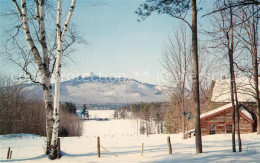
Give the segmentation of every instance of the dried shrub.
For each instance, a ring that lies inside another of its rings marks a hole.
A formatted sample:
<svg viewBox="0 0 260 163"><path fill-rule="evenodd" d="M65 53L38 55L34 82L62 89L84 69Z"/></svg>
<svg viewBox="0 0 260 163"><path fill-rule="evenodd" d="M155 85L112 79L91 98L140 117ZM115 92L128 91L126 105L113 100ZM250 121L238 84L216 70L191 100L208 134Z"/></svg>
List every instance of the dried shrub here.
<svg viewBox="0 0 260 163"><path fill-rule="evenodd" d="M82 133L82 122L79 117L75 114L68 111L62 108L60 110L60 127L59 134L65 131L69 134L65 136L80 136Z"/></svg>
<svg viewBox="0 0 260 163"><path fill-rule="evenodd" d="M34 134L44 136L46 135L46 125L45 127L46 121L45 116L46 114L44 105L44 101L36 96L32 90L25 89L24 85L14 83L6 77L5 78L0 75L0 135L9 134L19 134L17 133ZM82 125L80 120L75 114L71 114L61 109L60 115L61 117L61 121L60 125L63 136L80 136L82 132ZM64 133L66 129L67 134Z"/></svg>

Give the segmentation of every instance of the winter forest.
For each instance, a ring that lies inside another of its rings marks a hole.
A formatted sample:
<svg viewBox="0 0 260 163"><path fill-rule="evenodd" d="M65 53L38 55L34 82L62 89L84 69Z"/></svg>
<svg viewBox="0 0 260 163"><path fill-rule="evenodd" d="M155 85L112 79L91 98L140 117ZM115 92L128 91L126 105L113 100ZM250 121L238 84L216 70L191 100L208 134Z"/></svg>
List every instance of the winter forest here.
<svg viewBox="0 0 260 163"><path fill-rule="evenodd" d="M0 61L1 65L0 74L0 162L173 162L259 162L260 140L259 51L260 0L88 0L53 0L0 0Z"/></svg>

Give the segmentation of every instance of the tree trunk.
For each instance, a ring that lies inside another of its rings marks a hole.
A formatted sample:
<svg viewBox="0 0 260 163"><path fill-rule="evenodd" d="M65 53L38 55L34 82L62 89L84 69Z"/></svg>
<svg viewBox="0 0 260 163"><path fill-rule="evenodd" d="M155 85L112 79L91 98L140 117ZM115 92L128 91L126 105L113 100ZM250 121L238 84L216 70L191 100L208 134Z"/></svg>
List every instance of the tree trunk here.
<svg viewBox="0 0 260 163"><path fill-rule="evenodd" d="M164 133L163 130L163 122L161 122L161 126L160 127L162 128L160 128L162 135Z"/></svg>
<svg viewBox="0 0 260 163"><path fill-rule="evenodd" d="M45 23L45 2L44 0L40 0L40 4L38 1L35 1L36 15L37 21L38 19L39 27L40 41L42 49L43 56L43 60L44 74L42 74L42 79L44 96L46 115L46 135L47 141L46 150L46 154L50 154L50 148L52 136L53 122L53 105L52 90L51 81L50 83L51 77L49 67L49 63L50 61L48 55L48 51L46 38Z"/></svg>
<svg viewBox="0 0 260 163"><path fill-rule="evenodd" d="M147 138L149 136L148 133L149 133L148 128L148 120L146 120L146 130Z"/></svg>
<svg viewBox="0 0 260 163"><path fill-rule="evenodd" d="M195 114L195 133L196 139L195 137L196 147L196 153L202 153L202 143L201 136L200 117L200 107L199 88L199 75L198 56L198 48L197 29L197 9L196 0L191 0L192 6L192 52L193 60L192 67L192 84L193 98Z"/></svg>
<svg viewBox="0 0 260 163"><path fill-rule="evenodd" d="M229 55L230 69L231 81L230 79L231 85L231 96L233 111L232 118L233 126L234 126L232 129L232 142L233 152L236 152L235 137L235 129L236 131L235 124L235 114L237 114L237 133L239 145L239 152L243 151L242 150L242 146L240 134L240 128L239 124L240 118L238 102L237 94L237 90L235 78L234 65L234 37L233 18L233 10L231 6L230 8L230 20L231 38L231 46L230 43L229 36L227 36L229 49L228 54ZM235 98L234 100L234 96L235 94ZM233 103L236 102L236 104Z"/></svg>
<svg viewBox="0 0 260 163"><path fill-rule="evenodd" d="M254 77L255 93L256 104L257 112L257 133L259 136L260 132L260 105L259 92L259 88L258 83L259 85L258 76L258 63L257 58L258 60L257 52L257 50L253 55L253 69Z"/></svg>
<svg viewBox="0 0 260 163"><path fill-rule="evenodd" d="M255 95L257 110L257 134L260 134L260 105L259 92L258 69L258 28L259 18L258 11L255 17L254 15L253 17L253 21L252 26L253 38L252 36L253 41L251 47L252 58L253 64L252 62L253 68L253 75L255 90ZM253 13L255 12L254 9L254 5L253 8ZM258 6L257 9L258 10Z"/></svg>
<svg viewBox="0 0 260 163"><path fill-rule="evenodd" d="M230 92L231 96L232 110L232 146L233 152L236 152L235 134L235 111L234 96L233 80L233 56L231 56L231 50L229 47L229 53L228 51L229 55L230 69L230 77L231 75L230 82L230 88L231 86Z"/></svg>
<svg viewBox="0 0 260 163"><path fill-rule="evenodd" d="M239 152L242 152L242 144L240 134L240 117L239 108L240 106L238 102L237 91L235 76L235 74L233 74L234 79L233 81L234 89L235 97L236 105L237 121L237 134L239 146Z"/></svg>
<svg viewBox="0 0 260 163"><path fill-rule="evenodd" d="M46 142L46 154L49 154L50 152L50 148L52 137L53 121L53 105L52 90L50 82L50 78L44 78L46 87L43 88L44 92L45 109L46 111L46 137L47 141Z"/></svg>
<svg viewBox="0 0 260 163"><path fill-rule="evenodd" d="M232 105L232 148L233 152L236 152L235 132L236 128L235 127L235 115L236 109L235 111L234 96L234 87L233 83L234 79L233 74L234 76L233 55L233 49L234 51L233 42L233 20L232 13L232 9L230 6L230 13L231 19L230 19L231 38L232 39L230 42L230 35L229 33L230 31L224 31L224 32L226 36L227 41L227 45L229 61L230 79L230 97Z"/></svg>
<svg viewBox="0 0 260 163"><path fill-rule="evenodd" d="M184 104L185 106L184 101L184 97L185 99L184 94L184 89L183 87L182 94L182 114L183 128L183 139L185 139L185 109L183 108L185 108Z"/></svg>
<svg viewBox="0 0 260 163"><path fill-rule="evenodd" d="M54 119L52 137L51 148L50 159L54 159L57 158L57 147L58 133L60 120L59 115L60 94L60 82L61 66L62 48L62 41L63 41L61 37L62 33L61 28L61 24L62 6L62 0L58 0L57 15L57 56L55 66L55 81L54 100L53 119Z"/></svg>
<svg viewBox="0 0 260 163"><path fill-rule="evenodd" d="M21 11L16 1L13 1L15 7L20 17L22 22L26 40L27 40L27 44L30 50L33 55L36 62L42 78L42 83L44 94L45 103L46 115L46 133L47 141L46 150L46 154L48 154L50 150L50 147L52 127L53 120L52 119L53 106L52 95L50 81L50 76L48 63L49 63L48 57L47 52L47 47L45 34L44 13L44 1L42 0L40 4L40 13L39 10L39 5L37 0L37 4L35 0L36 6L36 11L37 19L39 20L40 38L43 52L44 56L44 64L42 61L41 56L32 38L28 22L26 1L25 0L21 0L21 5L22 7Z"/></svg>
<svg viewBox="0 0 260 163"><path fill-rule="evenodd" d="M235 100L236 104L234 109L235 109L237 116L237 133L239 148L239 152L242 152L242 144L240 134L240 119L239 106L237 92L236 79L234 70L234 66L233 61L234 63L233 56L233 50L230 52L232 52L231 55L232 55L230 63L232 67L232 76L231 80L233 87L231 93L232 91L232 95L235 95ZM234 48L233 33L232 35L232 49ZM233 32L233 24L232 26L232 34ZM234 106L234 102L233 101L232 106ZM235 119L234 117L234 121L235 123ZM235 131L234 129L234 133L235 135ZM234 101L234 96L233 99Z"/></svg>
<svg viewBox="0 0 260 163"><path fill-rule="evenodd" d="M157 133L160 134L160 131L159 128L160 130L159 125L159 121L157 121Z"/></svg>
<svg viewBox="0 0 260 163"><path fill-rule="evenodd" d="M61 67L62 47L61 43L59 43L61 41L56 41L58 42L58 53L56 62L55 83L55 89L54 104L53 117L54 121L53 126L52 138L51 149L50 157L51 159L55 159L57 156L57 146L58 134L60 119L59 115L59 111L60 103L59 105L60 99L60 81Z"/></svg>
<svg viewBox="0 0 260 163"><path fill-rule="evenodd" d="M59 115L60 99L60 85L61 65L61 61L63 53L63 42L69 25L75 6L76 0L72 0L71 3L70 9L65 23L64 24L63 30L61 32L61 26L62 6L62 0L58 0L57 15L57 56L55 66L55 87L54 98L54 102L53 119L54 119L52 135L51 148L51 152L49 156L50 159L56 159L57 157L57 149L58 135L60 119Z"/></svg>

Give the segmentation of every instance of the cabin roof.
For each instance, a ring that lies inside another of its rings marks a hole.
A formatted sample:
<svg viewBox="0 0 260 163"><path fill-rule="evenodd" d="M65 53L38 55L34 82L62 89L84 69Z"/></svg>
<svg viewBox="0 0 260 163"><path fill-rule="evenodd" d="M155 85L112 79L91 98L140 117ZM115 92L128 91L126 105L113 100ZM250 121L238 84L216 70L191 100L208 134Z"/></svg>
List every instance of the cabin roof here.
<svg viewBox="0 0 260 163"><path fill-rule="evenodd" d="M227 104L215 109L208 112L206 112L200 115L200 119L204 119L209 117L218 115L227 110L232 109L232 103L229 103ZM239 109L241 115L250 122L253 123L254 123L254 120L251 114L251 113L248 112L245 108L241 106Z"/></svg>
<svg viewBox="0 0 260 163"><path fill-rule="evenodd" d="M211 100L212 102L225 103L230 103L231 101L230 90L230 78L225 78L227 79L218 80L217 79L213 88L212 96ZM243 77L245 78L240 77L242 78L237 78L236 81L237 90L238 100L240 102L255 102L255 98L253 97L254 93L254 88L253 90L254 83L253 79L247 78Z"/></svg>

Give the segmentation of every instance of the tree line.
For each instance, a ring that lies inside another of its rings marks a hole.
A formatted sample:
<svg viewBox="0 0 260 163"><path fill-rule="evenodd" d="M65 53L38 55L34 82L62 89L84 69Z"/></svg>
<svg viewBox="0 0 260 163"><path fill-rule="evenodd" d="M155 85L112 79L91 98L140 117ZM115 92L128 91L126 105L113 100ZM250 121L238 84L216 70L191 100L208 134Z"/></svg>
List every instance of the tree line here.
<svg viewBox="0 0 260 163"><path fill-rule="evenodd" d="M164 131L164 119L167 103L159 102L149 103L145 103L141 102L143 103L137 103L124 106L121 108L117 110L115 110L114 117L115 118L123 118L123 119L127 116L127 112L131 112L131 118L139 119L141 121L140 128L139 132L143 134L146 133L147 135L153 132L151 127L153 122L155 123L156 131L156 133L163 133Z"/></svg>
<svg viewBox="0 0 260 163"><path fill-rule="evenodd" d="M25 133L46 136L46 121L45 117L46 113L44 110L44 101L36 96L32 90L27 90L25 85L23 85L20 83L14 83L7 77L0 75L0 135L8 134L12 134ZM59 131L59 136L80 136L82 132L82 124L81 120L77 117L76 112L73 108L73 104L69 103L66 103L61 106L61 111L60 116L62 117L61 124Z"/></svg>

